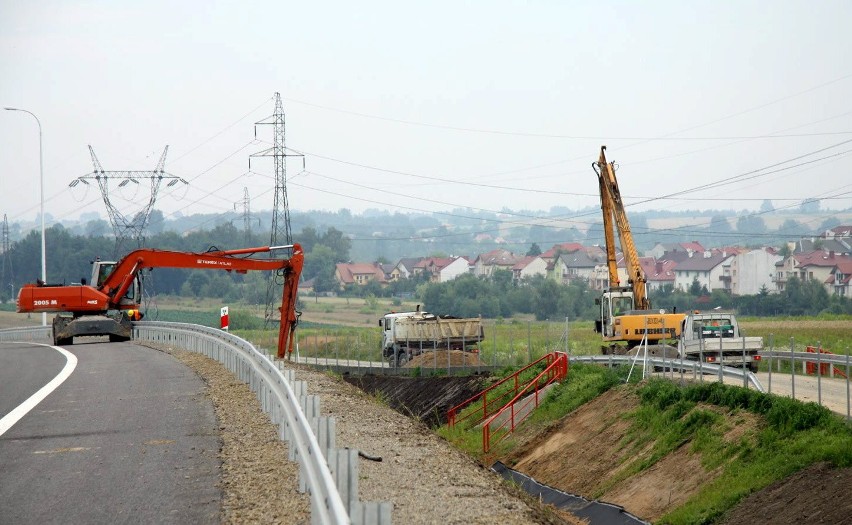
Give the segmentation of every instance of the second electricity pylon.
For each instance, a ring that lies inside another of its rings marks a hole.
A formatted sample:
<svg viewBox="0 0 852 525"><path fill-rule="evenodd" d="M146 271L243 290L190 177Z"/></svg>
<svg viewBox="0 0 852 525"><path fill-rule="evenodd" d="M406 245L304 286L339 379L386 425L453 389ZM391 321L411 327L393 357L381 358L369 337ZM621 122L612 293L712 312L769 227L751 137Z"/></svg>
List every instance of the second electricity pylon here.
<svg viewBox="0 0 852 525"><path fill-rule="evenodd" d="M252 157L273 157L275 173L275 188L271 227L270 246L277 246L283 244L289 245L293 244L290 222L287 194L286 157L291 156L301 156L304 163L304 156L298 153L288 154L285 144L285 116L281 99L280 93L276 92L274 96L275 102L275 109L273 115L255 123L255 138L257 134L257 125L273 125L274 133L274 139L272 147L249 156L249 168ZM267 324L272 320L273 312L273 300L276 284L281 284L273 273L270 278L268 286L266 299L265 320Z"/></svg>
<svg viewBox="0 0 852 525"><path fill-rule="evenodd" d="M115 251L116 256L120 255L122 244L129 238L135 239L137 247L141 247L144 243L144 232L147 225L161 185L164 180L169 181L165 184L170 187L178 183L189 184L184 179L164 172L164 166L169 145L166 146L155 168L149 171L137 170L105 171L96 156L91 145L88 145L94 168L92 175L81 176L71 182L69 186L73 187L80 183L88 185L90 180L95 180L99 187L116 238ZM120 180L118 187L123 187L130 183L139 184L141 180L150 180L150 196L143 208L130 216L124 214L112 204L109 194L109 181Z"/></svg>
<svg viewBox="0 0 852 525"><path fill-rule="evenodd" d="M242 215L244 235L246 246L252 245L252 222L257 220L259 225L259 219L253 218L251 213L249 192L247 187L244 187L244 194L242 202L234 203L234 208L236 211L238 205L242 205Z"/></svg>

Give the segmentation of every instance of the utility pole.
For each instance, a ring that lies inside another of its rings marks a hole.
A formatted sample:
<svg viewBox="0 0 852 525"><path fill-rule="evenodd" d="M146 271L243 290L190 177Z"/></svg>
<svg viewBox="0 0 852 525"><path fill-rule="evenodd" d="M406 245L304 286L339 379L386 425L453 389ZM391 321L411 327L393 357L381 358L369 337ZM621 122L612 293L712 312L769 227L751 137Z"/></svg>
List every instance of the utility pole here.
<svg viewBox="0 0 852 525"><path fill-rule="evenodd" d="M11 289L11 298L14 299L14 280L11 257L9 252L10 248L9 229L7 215L4 214L2 229L2 248L3 256L2 267L0 267L0 286L2 286L4 290L8 285Z"/></svg>
<svg viewBox="0 0 852 525"><path fill-rule="evenodd" d="M251 157L273 157L275 176L275 188L271 227L270 246L289 245L293 244L289 213L289 206L287 194L286 156L302 156L304 167L304 156L298 153L288 154L285 143L285 116L281 99L280 93L276 92L274 96L275 108L273 115L255 123L255 139L257 135L257 125L272 125L274 138L272 147L249 156L249 169L251 165ZM284 282L277 282L275 274L270 276L266 299L265 320L267 324L271 321L274 309L273 304L273 298L276 297L275 288Z"/></svg>
<svg viewBox="0 0 852 525"><path fill-rule="evenodd" d="M79 177L70 183L69 187L74 187L81 183L88 186L90 180L94 180L98 185L109 216L116 240L115 249L115 255L119 256L123 243L129 238L134 239L138 248L144 245L144 232L146 228L162 182L167 181L166 186L170 187L179 183L188 184L186 180L164 172L164 165L169 146L167 144L154 170L129 170L105 171L95 154L91 144L89 149L94 168L92 174ZM139 186L141 180L150 180L150 191L148 200L142 209L131 215L125 215L111 202L109 184L110 180L118 182L118 188L122 188L132 183Z"/></svg>

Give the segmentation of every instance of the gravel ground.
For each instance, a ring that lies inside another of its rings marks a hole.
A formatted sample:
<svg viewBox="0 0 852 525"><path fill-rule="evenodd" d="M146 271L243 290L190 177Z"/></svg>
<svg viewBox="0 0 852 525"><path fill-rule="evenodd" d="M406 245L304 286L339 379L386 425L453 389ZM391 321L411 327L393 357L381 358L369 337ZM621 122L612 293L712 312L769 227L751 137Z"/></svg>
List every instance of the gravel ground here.
<svg viewBox="0 0 852 525"><path fill-rule="evenodd" d="M404 416L340 379L302 365L288 363L296 372L296 379L308 382L308 393L320 395L321 413L337 419L337 447L357 449L371 456L380 456L382 461L360 459L359 500L364 501L389 501L393 503L392 522L398 524L491 524L550 524L565 523L559 514L543 507L520 491L505 485L497 475L486 469L433 433L423 424ZM275 429L246 385L239 382L220 364L201 355L179 350L164 349L195 370L208 385L219 422L223 445L220 456L223 462L222 485L223 495L222 523L304 523L309 521L309 499L297 491L297 466L287 460L287 444L278 441Z"/></svg>

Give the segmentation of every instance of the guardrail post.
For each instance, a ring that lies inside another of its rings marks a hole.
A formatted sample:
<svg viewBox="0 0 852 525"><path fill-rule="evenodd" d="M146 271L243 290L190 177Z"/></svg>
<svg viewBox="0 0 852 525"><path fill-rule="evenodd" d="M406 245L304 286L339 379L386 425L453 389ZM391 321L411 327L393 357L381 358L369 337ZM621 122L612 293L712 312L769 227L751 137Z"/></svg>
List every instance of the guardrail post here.
<svg viewBox="0 0 852 525"><path fill-rule="evenodd" d="M350 516L353 525L391 525L391 514L393 506L390 502L367 503L355 502L353 506L350 510Z"/></svg>
<svg viewBox="0 0 852 525"><path fill-rule="evenodd" d="M817 359L817 372L818 394L818 403L821 407L821 384L822 370L821 355L822 351L821 346L821 342L817 341L816 349Z"/></svg>
<svg viewBox="0 0 852 525"><path fill-rule="evenodd" d="M348 511L352 508L352 504L358 500L358 451L354 449L334 449L329 452L328 464L344 505Z"/></svg>
<svg viewBox="0 0 852 525"><path fill-rule="evenodd" d="M791 336L790 341L790 345L791 361L790 359L791 367L791 389L792 399L794 400L796 399L795 394L795 376L796 368L795 364L794 347L794 340Z"/></svg>
<svg viewBox="0 0 852 525"><path fill-rule="evenodd" d="M772 368L774 349L774 337L771 332L769 335L769 367L768 374L769 372L768 383L768 393L772 393Z"/></svg>
<svg viewBox="0 0 852 525"><path fill-rule="evenodd" d="M336 448L336 418L329 416L320 416L313 419L311 423L320 446L321 451L327 462L329 457L329 451Z"/></svg>
<svg viewBox="0 0 852 525"><path fill-rule="evenodd" d="M850 399L850 350L847 346L846 353L846 389L847 411L847 423L851 422L850 421L850 402L852 402Z"/></svg>

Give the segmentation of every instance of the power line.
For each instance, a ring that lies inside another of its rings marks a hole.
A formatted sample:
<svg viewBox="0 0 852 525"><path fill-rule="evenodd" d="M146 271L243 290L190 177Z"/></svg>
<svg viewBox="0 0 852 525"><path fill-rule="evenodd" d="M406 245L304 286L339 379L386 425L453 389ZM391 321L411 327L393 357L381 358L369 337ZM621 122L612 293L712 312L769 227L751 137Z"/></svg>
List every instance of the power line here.
<svg viewBox="0 0 852 525"><path fill-rule="evenodd" d="M286 97L284 98L290 102L329 111L377 120L422 127L455 131L497 135L578 140L637 140L646 142L653 141L735 140L742 140L841 135L852 134L852 131L832 132L802 134L723 136L695 137L673 137L675 135L710 125L765 108L770 106L811 92L844 80L852 78L852 74L843 76L799 92L776 99L766 103L743 110L700 124L685 128L660 136L628 136L624 137L612 136L593 136L523 132L466 127L422 122L375 115L332 107Z"/></svg>

